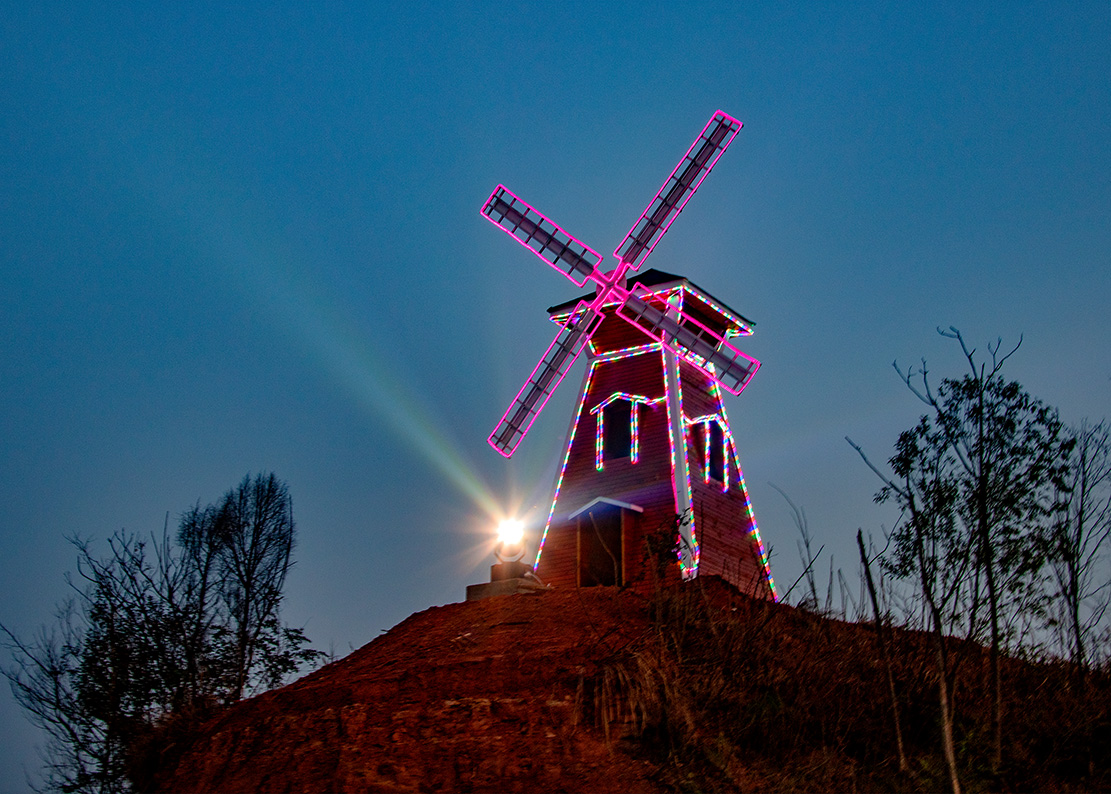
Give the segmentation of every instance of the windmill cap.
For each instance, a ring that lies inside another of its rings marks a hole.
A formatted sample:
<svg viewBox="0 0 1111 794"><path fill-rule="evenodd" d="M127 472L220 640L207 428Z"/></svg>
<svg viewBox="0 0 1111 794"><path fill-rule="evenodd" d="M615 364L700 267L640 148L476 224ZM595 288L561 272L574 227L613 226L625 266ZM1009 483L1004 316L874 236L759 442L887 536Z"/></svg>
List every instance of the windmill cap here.
<svg viewBox="0 0 1111 794"><path fill-rule="evenodd" d="M752 334L755 324L683 276L654 269L649 269L638 275L628 279L628 286L641 285L653 293L662 293L677 289L683 289L698 307L698 313L702 315L711 327L715 326L727 336L746 336ZM584 295L550 307L546 310L554 322L562 322L581 301L592 299L593 295Z"/></svg>

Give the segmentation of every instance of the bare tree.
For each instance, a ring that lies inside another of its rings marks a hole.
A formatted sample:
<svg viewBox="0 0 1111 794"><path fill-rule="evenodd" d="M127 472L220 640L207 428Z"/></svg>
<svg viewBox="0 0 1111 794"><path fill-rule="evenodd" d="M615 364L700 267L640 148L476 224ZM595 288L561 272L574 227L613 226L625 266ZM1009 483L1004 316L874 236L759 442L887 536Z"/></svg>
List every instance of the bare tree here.
<svg viewBox="0 0 1111 794"><path fill-rule="evenodd" d="M97 558L87 541L72 539L78 551L78 575L70 581L76 593L58 613L56 626L27 643L0 625L15 664L3 672L30 719L47 733L45 786L53 790L106 793L127 791L141 769L141 749L169 718L179 727L193 724L217 703L234 701L247 692L277 685L303 663L316 663L325 654L303 647L308 642L301 630L281 625L279 610L285 578L292 563L294 525L287 486L271 474L246 479L216 506L190 508L181 518L176 545L169 538L168 525L149 541L120 531L108 539L109 555Z"/></svg>
<svg viewBox="0 0 1111 794"><path fill-rule="evenodd" d="M122 790L119 784L125 759L123 744L115 740L108 727L93 716L81 701L77 685L81 674L84 633L74 600L70 599L58 609L56 627L42 627L32 641L26 642L1 625L5 637L4 644L12 654L15 663L4 673L10 682L13 694L30 721L46 734L46 743L40 750L44 766L42 789L105 794Z"/></svg>
<svg viewBox="0 0 1111 794"><path fill-rule="evenodd" d="M1069 463L1064 492L1060 494L1062 508L1047 534L1047 550L1057 592L1057 603L1071 659L1082 682L1089 665L1088 643L1090 635L1101 622L1111 601L1111 582L1096 579L1096 568L1105 561L1107 543L1111 530L1111 432L1104 422L1093 425L1085 423L1073 431L1075 445Z"/></svg>
<svg viewBox="0 0 1111 794"><path fill-rule="evenodd" d="M895 501L903 511L902 520L893 528L890 540L891 551L881 562L885 569L897 578L913 580L926 609L928 630L934 645L941 723L941 738L952 790L956 794L961 791L953 731L955 706L954 693L957 665L946 639L947 635L958 634L965 624L974 630L979 596L978 582L966 576L972 543L957 518L956 506L959 492L944 446L937 444L937 431L924 416L916 427L901 434L896 444L896 453L890 460L893 476L883 473L868 460L859 446L847 439L885 484L876 497L877 502Z"/></svg>
<svg viewBox="0 0 1111 794"><path fill-rule="evenodd" d="M261 639L278 631L277 620L285 579L291 566L295 527L292 515L292 504L287 486L270 473L252 478L248 475L237 487L226 494L216 519L216 533L221 543L218 559L224 599L229 610L231 639L233 682L229 695L230 700L240 700L261 660L255 658Z"/></svg>
<svg viewBox="0 0 1111 794"><path fill-rule="evenodd" d="M805 578L807 591L798 601L797 606L815 612L820 610L814 567L815 563L824 549L824 543L815 554L811 552L812 538L805 510L797 505L783 489L773 483L769 483L786 501L792 512L793 521L801 537L796 543L803 571L798 580L781 596L781 600L787 600L794 588ZM829 610L830 606L827 599L826 609Z"/></svg>

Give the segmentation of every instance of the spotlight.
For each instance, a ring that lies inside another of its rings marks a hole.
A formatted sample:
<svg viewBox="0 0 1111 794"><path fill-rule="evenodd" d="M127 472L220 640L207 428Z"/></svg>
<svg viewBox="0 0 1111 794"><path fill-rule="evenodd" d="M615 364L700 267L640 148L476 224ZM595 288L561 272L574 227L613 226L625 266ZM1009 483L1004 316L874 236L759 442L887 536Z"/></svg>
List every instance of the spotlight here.
<svg viewBox="0 0 1111 794"><path fill-rule="evenodd" d="M552 588L540 581L533 572L529 563L524 560L526 553L525 524L519 519L505 518L494 529L497 539L494 546L494 554L497 562L491 566L489 583L469 585L466 589L466 599L470 601L501 595L544 592Z"/></svg>
<svg viewBox="0 0 1111 794"><path fill-rule="evenodd" d="M497 533L498 541L495 546L494 554L501 563L520 560L524 555L524 530L523 523L516 519L505 519L498 524Z"/></svg>

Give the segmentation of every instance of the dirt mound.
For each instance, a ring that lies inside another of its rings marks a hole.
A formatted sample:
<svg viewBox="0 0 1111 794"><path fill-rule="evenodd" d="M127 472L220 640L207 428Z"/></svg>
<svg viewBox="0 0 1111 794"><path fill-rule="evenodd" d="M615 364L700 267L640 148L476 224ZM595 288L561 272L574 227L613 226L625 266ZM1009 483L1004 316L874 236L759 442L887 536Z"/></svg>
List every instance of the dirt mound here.
<svg viewBox="0 0 1111 794"><path fill-rule="evenodd" d="M187 749L170 747L163 754L154 788L166 791L512 791L657 791L656 766L616 749L599 728L585 722L582 682L592 680L599 666L644 635L648 624L646 599L611 587L506 596L433 608L414 615L368 645L290 685L243 702L211 721Z"/></svg>
<svg viewBox="0 0 1111 794"><path fill-rule="evenodd" d="M895 630L888 638L892 662L890 673L879 655L874 628L744 596L714 576L644 596L614 588L560 589L432 608L411 617L360 650L282 689L237 704L175 742L172 721L144 756L144 768L157 772L136 778L137 790L238 792L351 791L645 792L664 791L939 791L949 785L939 737L940 716L933 639L918 631ZM945 643L960 666L955 726L960 776L968 791L1111 791L1111 670L1093 670L1081 681L1065 662L1004 659L1005 766L998 775L990 771L991 676L984 647L952 638ZM908 765L900 768L892 721L891 681L898 696L901 729Z"/></svg>

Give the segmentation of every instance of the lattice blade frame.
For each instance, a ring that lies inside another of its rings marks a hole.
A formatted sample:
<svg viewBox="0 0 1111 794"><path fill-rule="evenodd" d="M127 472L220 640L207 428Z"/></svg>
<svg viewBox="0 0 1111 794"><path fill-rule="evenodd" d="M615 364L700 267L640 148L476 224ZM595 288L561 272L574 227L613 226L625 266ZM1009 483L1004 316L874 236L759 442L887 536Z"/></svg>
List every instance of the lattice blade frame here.
<svg viewBox="0 0 1111 794"><path fill-rule="evenodd" d="M489 438L487 442L506 458L511 457L554 391L567 373L604 316L587 301L581 301L565 323Z"/></svg>
<svg viewBox="0 0 1111 794"><path fill-rule="evenodd" d="M635 292L628 296L617 312L624 319L673 350L676 354L702 369L728 392L735 395L740 394L760 366L760 362L739 350L721 335L684 313L675 318L659 307L650 303Z"/></svg>
<svg viewBox="0 0 1111 794"><path fill-rule="evenodd" d="M518 197L502 185L498 185L482 207L482 215L509 234L544 261L565 275L579 287L584 286L588 277L596 270L604 257L572 236L544 215Z"/></svg>
<svg viewBox="0 0 1111 794"><path fill-rule="evenodd" d="M614 252L615 256L635 271L640 267L740 130L743 124L720 110L714 115L621 243Z"/></svg>

